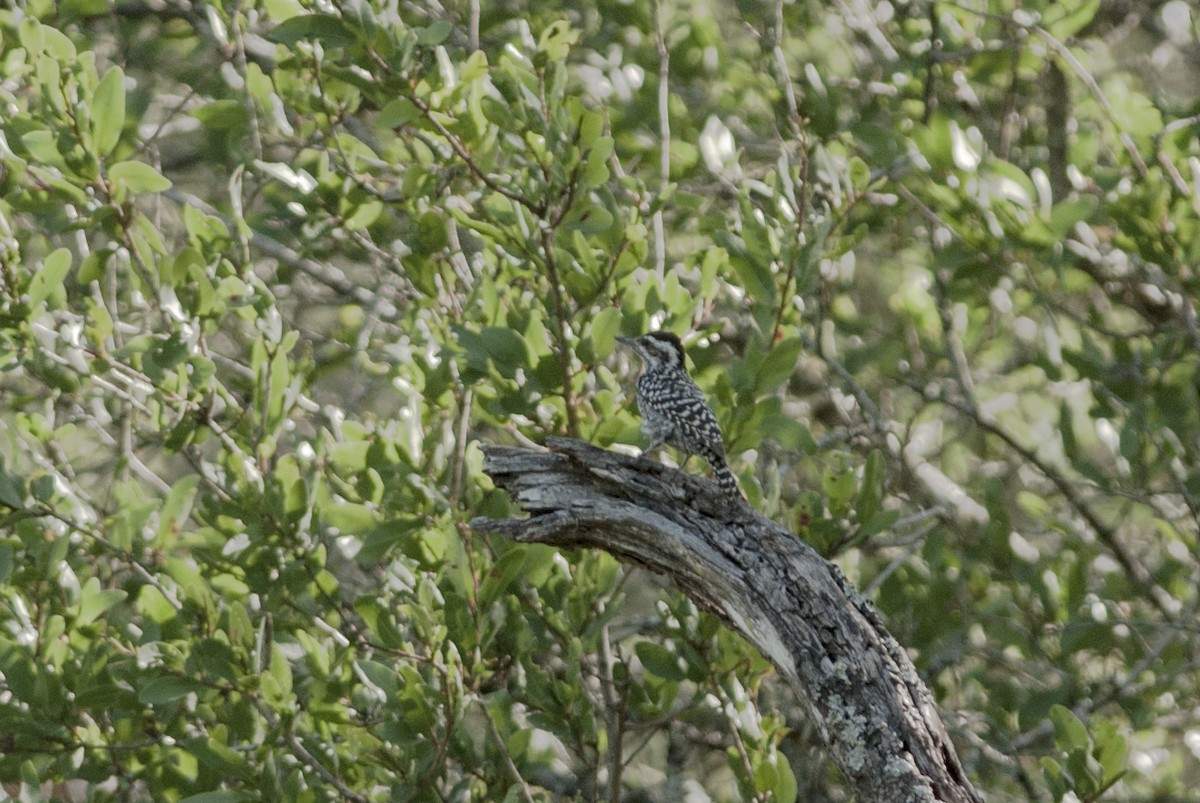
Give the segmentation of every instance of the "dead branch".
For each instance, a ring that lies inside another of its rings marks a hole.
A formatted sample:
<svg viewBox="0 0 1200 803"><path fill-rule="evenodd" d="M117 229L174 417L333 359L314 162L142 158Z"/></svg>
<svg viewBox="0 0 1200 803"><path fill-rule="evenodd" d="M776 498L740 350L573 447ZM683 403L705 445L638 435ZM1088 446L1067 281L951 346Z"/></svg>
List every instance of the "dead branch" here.
<svg viewBox="0 0 1200 803"><path fill-rule="evenodd" d="M510 447L486 446L485 471L531 515L525 519L475 519L471 527L519 541L601 549L670 578L699 605L711 610L758 648L772 663L807 707L858 800L883 803L930 801L981 803L982 798L969 783L939 717L935 701L899 643L886 630L874 606L853 588L839 570L792 534L743 505L728 502L713 483L648 460L632 458L569 439L551 439L548 451Z"/></svg>

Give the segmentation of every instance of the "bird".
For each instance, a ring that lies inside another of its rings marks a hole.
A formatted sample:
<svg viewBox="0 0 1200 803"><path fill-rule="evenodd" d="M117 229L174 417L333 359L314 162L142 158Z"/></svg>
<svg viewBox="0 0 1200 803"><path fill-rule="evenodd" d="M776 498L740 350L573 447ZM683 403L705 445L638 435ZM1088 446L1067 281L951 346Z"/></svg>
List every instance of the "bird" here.
<svg viewBox="0 0 1200 803"><path fill-rule="evenodd" d="M693 454L698 454L708 462L723 494L731 498L743 499L736 477L727 464L722 433L715 415L701 390L687 373L684 348L678 336L670 332L654 331L634 338L619 336L615 339L635 352L645 367L636 384L637 405L642 418L641 431L651 442L639 457L643 457L665 443L684 453L681 470Z"/></svg>

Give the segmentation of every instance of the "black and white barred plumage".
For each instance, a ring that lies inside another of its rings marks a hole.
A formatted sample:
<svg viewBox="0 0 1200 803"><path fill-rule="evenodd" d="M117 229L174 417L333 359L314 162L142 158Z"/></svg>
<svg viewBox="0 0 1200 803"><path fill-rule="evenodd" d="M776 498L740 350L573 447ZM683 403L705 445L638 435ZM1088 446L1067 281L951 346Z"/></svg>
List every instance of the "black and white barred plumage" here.
<svg viewBox="0 0 1200 803"><path fill-rule="evenodd" d="M637 404L643 420L641 430L652 442L642 453L643 457L664 443L681 451L685 456L681 467L685 466L691 455L698 454L709 463L722 491L729 497L741 498L738 481L726 462L722 435L718 422L703 393L686 372L685 355L682 343L676 335L668 332L652 332L636 338L617 337L619 341L631 348L646 366L637 383Z"/></svg>

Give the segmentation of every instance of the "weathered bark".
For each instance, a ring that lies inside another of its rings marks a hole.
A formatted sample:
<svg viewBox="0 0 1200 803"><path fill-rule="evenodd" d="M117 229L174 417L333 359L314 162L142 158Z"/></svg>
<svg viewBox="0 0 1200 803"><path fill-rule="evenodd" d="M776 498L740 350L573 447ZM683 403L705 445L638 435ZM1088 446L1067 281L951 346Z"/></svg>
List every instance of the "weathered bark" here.
<svg viewBox="0 0 1200 803"><path fill-rule="evenodd" d="M723 499L713 483L651 461L628 457L570 439L552 439L547 452L511 447L486 447L485 471L532 515L522 520L475 519L471 527L525 542L602 549L670 578L698 604L715 613L762 651L809 709L835 761L845 775L857 799L869 803L904 803L922 801L977 803L983 799L971 786L940 720L935 702L901 646L889 635L873 605L852 588L840 570L786 530L748 508Z"/></svg>

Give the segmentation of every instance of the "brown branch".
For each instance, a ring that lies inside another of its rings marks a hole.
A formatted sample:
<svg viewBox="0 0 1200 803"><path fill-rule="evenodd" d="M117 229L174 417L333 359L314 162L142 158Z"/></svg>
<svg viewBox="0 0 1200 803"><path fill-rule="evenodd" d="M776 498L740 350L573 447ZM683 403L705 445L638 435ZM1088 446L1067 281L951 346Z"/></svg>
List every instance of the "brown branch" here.
<svg viewBox="0 0 1200 803"><path fill-rule="evenodd" d="M656 0L652 6L655 17L655 45L659 63L657 101L658 116L661 145L659 171L659 192L665 196L670 185L670 152L671 148L669 104L670 58L669 51L665 43L663 12L661 0ZM666 240L663 208L660 206L653 215L655 254L655 276L660 283L665 282L666 270Z"/></svg>
<svg viewBox="0 0 1200 803"><path fill-rule="evenodd" d="M1056 204L1069 196L1072 186L1066 169L1070 163L1069 152L1069 132L1071 112L1071 97L1066 78L1056 59L1047 59L1042 75L1041 87L1045 117L1047 153L1046 164L1050 181L1052 201Z"/></svg>
<svg viewBox="0 0 1200 803"><path fill-rule="evenodd" d="M560 275L555 254L555 231L547 226L539 224L541 229L541 238L549 280L554 322L553 332L556 341L555 350L563 376L563 389L562 393L565 409L568 435L576 436L580 433L573 387L574 377L571 361L572 350L570 344L569 317L563 297Z"/></svg>
<svg viewBox="0 0 1200 803"><path fill-rule="evenodd" d="M788 307L799 260L806 244L804 232L808 212L810 155L808 141L804 133L805 120L801 118L790 73L783 50L783 40L785 33L783 10L783 0L777 0L775 9L774 40L773 52L779 82L782 87L788 110L788 119L799 149L800 165L798 175L800 190L798 199L794 190L785 193L796 220L796 258L789 260L772 331L771 342L772 346L779 342L785 313ZM781 178L785 183L785 187L793 187L790 176L785 169Z"/></svg>
<svg viewBox="0 0 1200 803"><path fill-rule="evenodd" d="M485 471L532 515L524 520L475 519L471 527L524 542L601 549L670 578L700 606L715 613L762 652L807 707L857 799L866 802L944 801L948 803L981 803L982 798L967 779L936 710L936 703L900 644L886 631L874 606L852 587L840 571L792 534L743 505L731 506L708 480L684 474L654 462L620 455L574 440L554 438L546 451L512 447L485 447Z"/></svg>
<svg viewBox="0 0 1200 803"><path fill-rule="evenodd" d="M923 90L923 110L921 122L923 126L929 123L938 104L938 99L935 89L936 77L935 73L939 56L943 55L942 50L940 19L940 14L937 2L929 2L927 13L930 27L929 48L926 55L925 72L925 78Z"/></svg>
<svg viewBox="0 0 1200 803"><path fill-rule="evenodd" d="M1038 26L1034 26L1030 29L1046 42L1085 84L1118 134L1117 135L1142 179L1148 178L1148 169L1145 161L1132 138L1125 130L1125 125L1118 117L1095 78L1067 46L1056 38L1048 31Z"/></svg>
<svg viewBox="0 0 1200 803"><path fill-rule="evenodd" d="M547 210L546 201L537 202L499 183L479 166L461 139L447 128L437 117L427 102L415 95L411 95L406 98L412 102L425 119L438 133L473 176L491 190L526 208L539 218L545 218Z"/></svg>
<svg viewBox="0 0 1200 803"><path fill-rule="evenodd" d="M514 783L518 787L522 797L528 803L534 803L534 799L530 785L521 774L513 759L505 741L486 707L480 702L481 713L488 725L488 731L495 743L505 765Z"/></svg>

